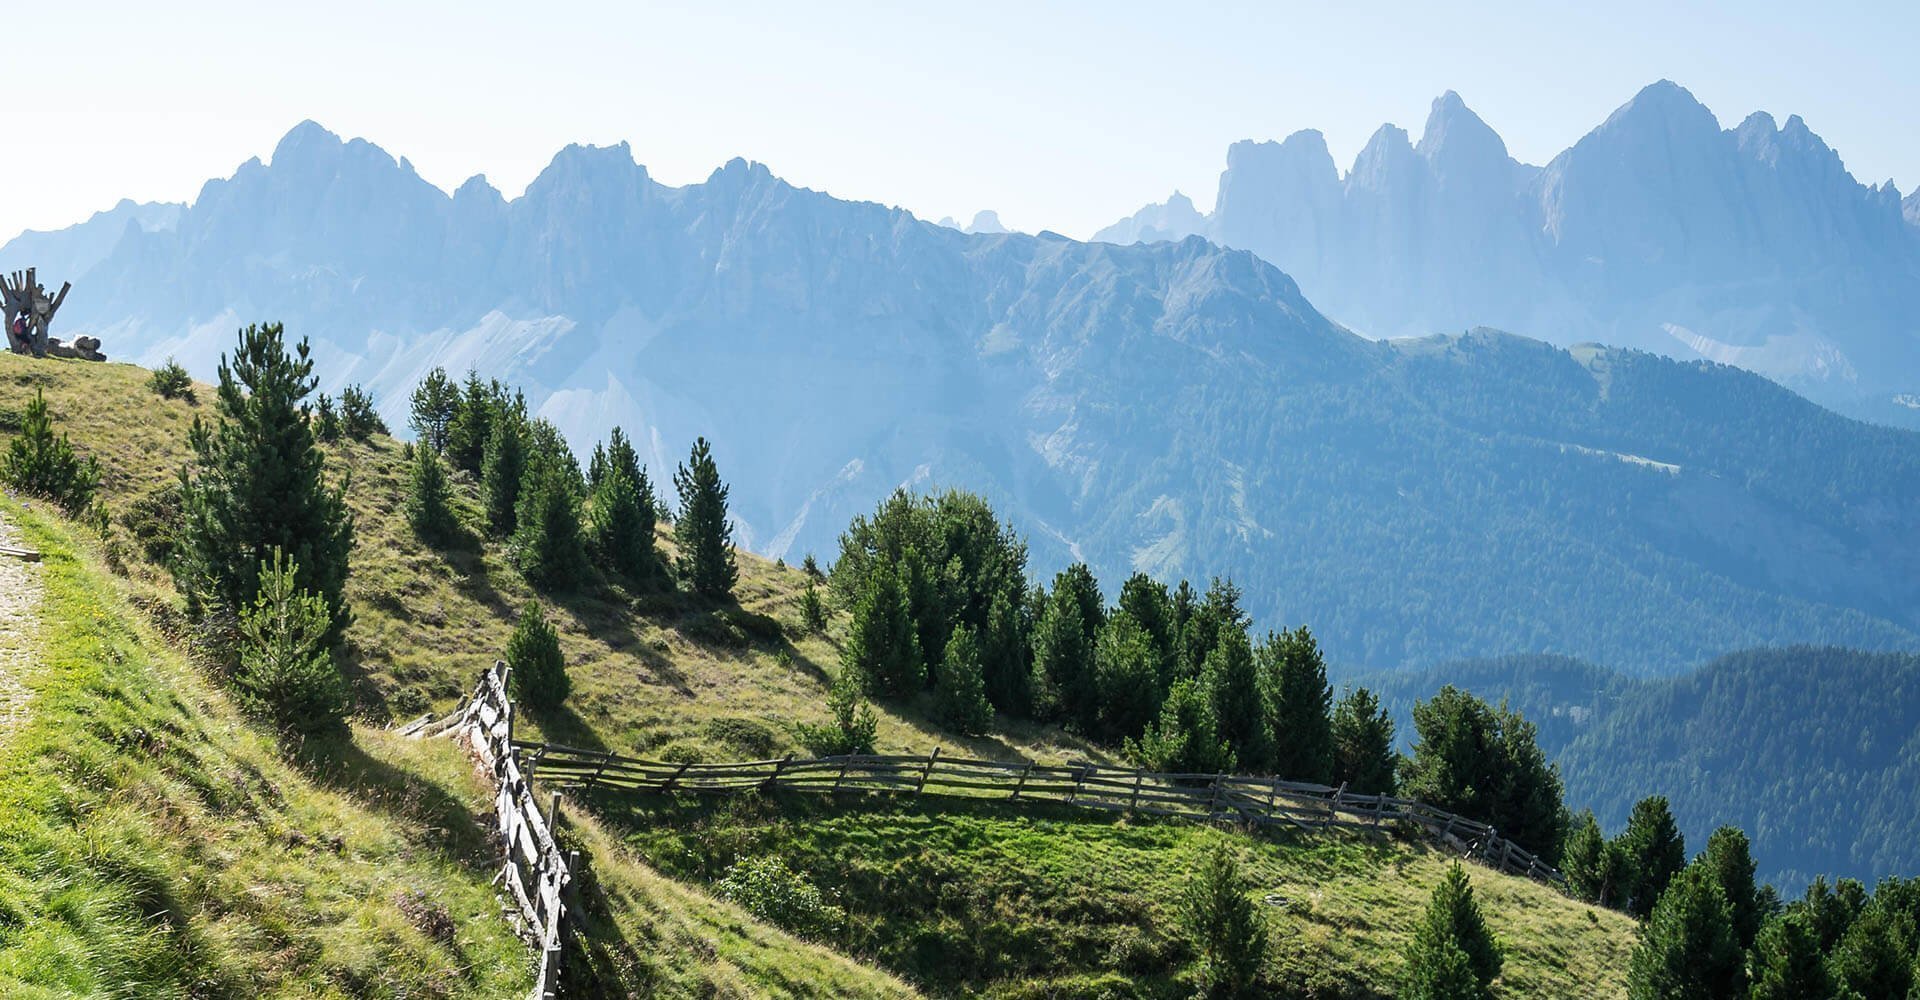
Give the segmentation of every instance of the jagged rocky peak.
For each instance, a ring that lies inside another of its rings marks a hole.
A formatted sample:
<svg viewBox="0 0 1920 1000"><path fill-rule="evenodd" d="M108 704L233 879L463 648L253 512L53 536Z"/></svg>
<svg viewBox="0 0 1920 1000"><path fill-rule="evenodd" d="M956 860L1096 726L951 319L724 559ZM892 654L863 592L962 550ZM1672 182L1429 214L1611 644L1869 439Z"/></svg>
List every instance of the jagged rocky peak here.
<svg viewBox="0 0 1920 1000"><path fill-rule="evenodd" d="M1911 225L1920 228L1920 187L1910 194L1901 201L1901 205L1904 218Z"/></svg>
<svg viewBox="0 0 1920 1000"><path fill-rule="evenodd" d="M1348 178L1349 186L1365 189L1382 189L1390 186L1398 179L1414 172L1416 153L1406 130L1392 124L1384 124L1377 129L1356 158Z"/></svg>
<svg viewBox="0 0 1920 1000"><path fill-rule="evenodd" d="M1719 122L1712 112L1687 89L1672 81L1663 79L1644 88L1612 114L1589 138L1614 133L1628 133L1663 132L1669 135L1694 134L1713 134L1719 132Z"/></svg>
<svg viewBox="0 0 1920 1000"><path fill-rule="evenodd" d="M1505 162L1509 157L1504 141L1488 124L1469 108L1455 91L1448 90L1433 102L1417 151L1430 162L1465 161Z"/></svg>

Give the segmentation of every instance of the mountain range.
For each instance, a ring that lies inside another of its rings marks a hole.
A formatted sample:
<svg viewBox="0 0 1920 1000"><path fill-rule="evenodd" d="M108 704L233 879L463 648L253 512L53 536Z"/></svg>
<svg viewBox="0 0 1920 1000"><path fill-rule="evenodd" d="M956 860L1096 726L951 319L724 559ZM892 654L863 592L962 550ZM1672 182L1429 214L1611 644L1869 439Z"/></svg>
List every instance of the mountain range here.
<svg viewBox="0 0 1920 1000"><path fill-rule="evenodd" d="M1499 135L1451 91L1436 100L1417 142L1395 125L1382 125L1342 175L1320 131L1300 131L1278 142L1239 141L1229 148L1213 213L1202 215L1180 194L1097 233L1095 240L1128 243L1202 235L1223 245L1251 250L1296 278L1309 299L1353 328L1375 337L1423 335L1488 324L1566 345L1593 341L1727 363L1760 372L1844 412L1920 427L1920 193L1903 200L1892 182L1863 186L1801 118L1754 113L1729 130L1685 89L1665 80L1646 88L1544 167L1517 162Z"/></svg>
<svg viewBox="0 0 1920 1000"><path fill-rule="evenodd" d="M742 542L768 555L833 554L839 529L899 485L980 490L1030 539L1038 573L1085 559L1114 590L1127 573L1236 579L1263 624L1311 623L1334 659L1380 667L1524 651L1581 655L1637 672L1663 672L1750 645L1811 641L1882 649L1920 646L1920 435L1843 418L1737 368L1590 345L1566 349L1492 330L1390 341L1366 339L1320 312L1289 275L1254 253L1196 237L1133 245L1077 242L1055 234L961 233L886 207L790 186L762 165L735 159L697 185L661 185L621 147L569 146L514 200L476 176L448 195L379 147L306 123L183 207L21 239L0 248L0 267L89 259L54 332L95 332L114 356L153 362L173 355L204 378L244 323L277 319L312 342L327 390L362 382L399 427L410 388L434 365L508 379L580 449L624 425L662 483L697 434L714 440ZM108 251L96 252L104 224L120 228Z"/></svg>

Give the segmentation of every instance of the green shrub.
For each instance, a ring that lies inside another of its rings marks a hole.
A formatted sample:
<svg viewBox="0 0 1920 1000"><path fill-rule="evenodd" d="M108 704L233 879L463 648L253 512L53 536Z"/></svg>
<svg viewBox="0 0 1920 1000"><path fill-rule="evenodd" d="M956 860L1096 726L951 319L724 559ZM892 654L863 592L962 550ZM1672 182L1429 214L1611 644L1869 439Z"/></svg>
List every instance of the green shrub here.
<svg viewBox="0 0 1920 1000"><path fill-rule="evenodd" d="M705 735L740 756L758 759L769 759L779 752L781 741L773 729L758 720L736 717L724 717L710 720L704 725Z"/></svg>
<svg viewBox="0 0 1920 1000"><path fill-rule="evenodd" d="M520 618L507 646L506 656L514 698L534 708L550 708L560 705L570 692L570 681L556 630L547 620L538 601L530 601L525 604Z"/></svg>
<svg viewBox="0 0 1920 1000"><path fill-rule="evenodd" d="M1251 895L1252 889L1227 843L1217 842L1205 852L1179 900L1178 920L1199 960L1202 995L1211 998L1254 997L1263 971L1268 934L1265 922Z"/></svg>
<svg viewBox="0 0 1920 1000"><path fill-rule="evenodd" d="M843 670L830 689L827 705L832 721L826 724L797 724L794 728L796 739L814 756L830 756L873 753L877 727L877 716L862 696L861 678L853 671Z"/></svg>
<svg viewBox="0 0 1920 1000"><path fill-rule="evenodd" d="M845 911L828 901L821 891L802 875L792 870L779 857L763 856L742 859L734 863L714 885L716 895L741 907L757 918L774 924L796 935L812 938L824 937L845 922Z"/></svg>
<svg viewBox="0 0 1920 1000"><path fill-rule="evenodd" d="M55 437L42 391L36 389L35 397L27 406L19 435L10 444L4 459L0 459L0 478L14 488L52 501L70 513L78 513L90 507L99 485L99 467L96 458L78 456L65 432Z"/></svg>
<svg viewBox="0 0 1920 1000"><path fill-rule="evenodd" d="M177 363L174 358L169 357L164 364L153 370L149 379L149 387L161 397L169 399L183 399L191 404L197 402L190 375L185 368Z"/></svg>

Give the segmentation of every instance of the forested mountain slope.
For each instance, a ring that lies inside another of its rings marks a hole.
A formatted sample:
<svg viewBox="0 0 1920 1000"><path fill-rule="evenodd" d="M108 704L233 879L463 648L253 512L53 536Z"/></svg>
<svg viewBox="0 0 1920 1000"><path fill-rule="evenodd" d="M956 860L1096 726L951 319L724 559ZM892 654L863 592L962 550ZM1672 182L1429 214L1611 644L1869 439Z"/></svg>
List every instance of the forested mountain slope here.
<svg viewBox="0 0 1920 1000"><path fill-rule="evenodd" d="M1920 657L1794 646L1730 654L1676 678L1640 680L1565 657L1518 657L1449 664L1428 671L1383 673L1347 678L1375 690L1404 727L1413 703L1449 682L1489 699L1505 699L1539 725L1541 744L1562 766L1570 804L1592 807L1608 831L1622 827L1635 801L1648 794L1666 794L1690 844L1700 844L1717 825L1733 822L1752 837L1759 875L1792 894L1817 874L1872 879L1920 871L1920 808L1911 792L1920 777Z"/></svg>
<svg viewBox="0 0 1920 1000"><path fill-rule="evenodd" d="M1124 247L1042 236L962 234L894 210L788 186L762 166L735 160L698 185L657 184L624 148L569 148L511 202L476 178L448 197L369 142L343 141L309 122L290 133L271 157L211 183L167 231L129 230L110 255L83 276L61 322L101 333L117 356L175 354L204 376L243 321L276 318L313 341L330 388L363 381L398 427L405 395L430 366L473 367L513 383L581 449L615 423L630 429L659 481L698 433L714 441L737 489L743 541L772 557L830 551L840 528L900 484L962 485L986 495L1031 541L1043 573L1082 557L1109 581L1140 568L1166 578L1234 577L1263 626L1312 622L1334 660L1388 667L1526 650L1580 655L1635 671L1663 671L1756 643L1827 642L1874 649L1916 647L1920 437L1842 420L1744 371L1601 348L1560 349L1492 332L1383 344L1353 335L1315 309L1288 276L1250 255L1197 240Z"/></svg>
<svg viewBox="0 0 1920 1000"><path fill-rule="evenodd" d="M636 807L670 813L639 822L607 803L599 819L569 804L569 826L590 855L594 890L583 976L607 995L786 997L964 995L972 985L990 985L1006 996L1183 995L1194 956L1177 927L1173 897L1187 860L1204 846L1224 840L1288 906L1274 913L1273 960L1289 974L1354 996L1381 997L1397 977L1409 928L1446 859L1420 842L1302 835L1260 838L1109 816L965 816L937 823L945 839L927 836L925 819L875 803L838 818L788 824L767 804L731 815L725 841L703 837L714 815L696 804L665 799ZM591 587L547 598L574 686L562 707L526 711L518 735L684 760L774 756L796 749L791 723L825 719L822 702L844 638L844 615L821 635L802 625L802 571L742 555L737 606L705 604L674 594ZM480 836L460 807L485 809L486 793L451 748L401 743L376 728L384 719L452 705L469 687L478 666L501 654L522 603L536 596L497 542L432 547L416 538L404 515L408 464L397 441L379 434L326 446L329 476L347 476L356 537L347 589L354 616L345 636L359 722L341 752L375 758L345 771L315 764L342 792L396 810L419 797L422 777L443 784L436 838ZM164 569L187 428L209 405L153 396L142 369L0 357L0 413L17 413L33 390L44 391L58 427L101 462L108 527L92 579L103 592L129 591L137 630L143 618L178 623L179 603ZM1585 997L1597 983L1616 994L1633 931L1624 917L1573 902L1536 883L1473 868L1483 908L1509 945L1502 995ZM705 892L742 857L804 858L842 839L861 846L840 871L818 873L850 916L846 933L797 937ZM1099 752L1052 727L1003 723L979 738L957 738L931 722L918 701L882 705L878 744L889 752L957 748L985 756L1060 760ZM948 933L958 948L1009 946L1007 966L974 979L931 963ZM916 897L905 907L892 874L960 886L967 872L982 876L965 897ZM223 731L258 748L262 769L281 775L266 737L222 709ZM986 943L957 929L952 907L978 905L993 915ZM478 521L478 486L463 474L454 481L458 518ZM1164 879L1153 893L1135 893L1113 879L1123 870ZM485 900L485 862L460 877ZM292 962L287 976L324 977L327 968ZM454 984L433 995L510 995ZM197 698L214 685L180 665ZM195 749L203 737L190 730L168 745ZM419 960L395 972L434 974L434 964ZM338 993L377 996L378 990L349 982ZM256 880L271 888L287 875L268 869ZM209 710L186 698L187 717Z"/></svg>

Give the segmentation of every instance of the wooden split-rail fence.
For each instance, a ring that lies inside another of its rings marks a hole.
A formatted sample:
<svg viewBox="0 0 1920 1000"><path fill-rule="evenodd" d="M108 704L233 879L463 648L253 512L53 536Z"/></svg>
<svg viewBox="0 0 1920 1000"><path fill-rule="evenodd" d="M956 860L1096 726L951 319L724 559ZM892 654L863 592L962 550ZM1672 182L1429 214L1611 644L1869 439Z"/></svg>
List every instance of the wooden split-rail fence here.
<svg viewBox="0 0 1920 1000"><path fill-rule="evenodd" d="M820 793L871 792L1019 803L1057 803L1081 808L1186 818L1196 821L1309 829L1414 829L1461 855L1500 870L1564 888L1563 875L1486 824L1407 798L1350 792L1340 787L1248 775L1152 772L1084 763L1060 765L982 760L948 755L852 755L707 764L661 762L556 744L514 740L507 666L500 662L483 674L471 701L440 721L421 720L403 730L417 735L452 734L465 739L493 770L497 786L496 815L506 855L503 875L522 917L543 949L535 999L554 997L578 857L562 853L551 834L558 815L558 789L732 795L783 790ZM548 815L542 816L528 781L537 777L553 794Z"/></svg>
<svg viewBox="0 0 1920 1000"><path fill-rule="evenodd" d="M559 792L553 791L544 814L519 759L519 751L513 738L514 706L509 694L507 664L498 662L482 674L472 697L465 705L439 720L422 719L402 729L403 734L419 736L450 735L465 742L492 772L496 790L494 815L504 863L499 876L527 935L538 950L539 962L531 1000L551 1000L558 995L563 950L572 931L570 913L579 912L574 883L579 863L578 852L562 850L555 836L559 820Z"/></svg>

